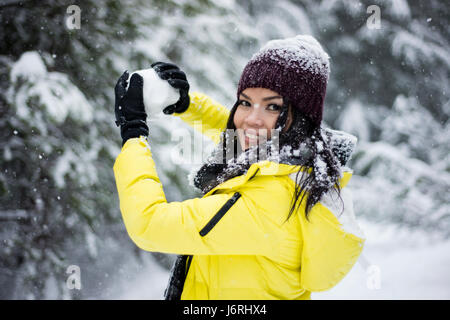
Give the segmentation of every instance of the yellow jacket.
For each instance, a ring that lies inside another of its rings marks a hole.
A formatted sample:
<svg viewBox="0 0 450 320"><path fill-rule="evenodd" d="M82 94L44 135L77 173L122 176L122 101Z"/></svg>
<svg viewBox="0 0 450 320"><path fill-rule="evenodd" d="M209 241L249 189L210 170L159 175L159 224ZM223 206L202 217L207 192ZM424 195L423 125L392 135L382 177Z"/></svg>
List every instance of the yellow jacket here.
<svg viewBox="0 0 450 320"><path fill-rule="evenodd" d="M329 289L338 283L354 265L363 248L364 239L343 230L338 218L323 204L317 203L311 211L307 221L304 212L304 200L299 211L285 221L289 211L295 183L290 176L298 167L266 161L252 164L247 173L229 180L217 186L202 197L178 202L167 203L157 172L147 140L143 137L128 140L116 160L114 170L123 219L130 238L143 250L179 254L193 255L181 299L310 299L310 291L320 291ZM225 128L229 113L228 109L201 94L191 93L191 105L185 113L176 115L190 124L202 120L202 132L218 143L220 134ZM341 179L341 187L345 187L352 174L346 171Z"/></svg>

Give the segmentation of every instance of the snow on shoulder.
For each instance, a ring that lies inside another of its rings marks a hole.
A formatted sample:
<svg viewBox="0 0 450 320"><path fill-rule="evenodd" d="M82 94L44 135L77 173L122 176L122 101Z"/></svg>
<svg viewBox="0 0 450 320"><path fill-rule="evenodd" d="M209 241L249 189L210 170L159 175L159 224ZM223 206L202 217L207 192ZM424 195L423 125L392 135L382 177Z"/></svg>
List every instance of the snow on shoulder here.
<svg viewBox="0 0 450 320"><path fill-rule="evenodd" d="M342 228L345 232L353 234L361 238L365 238L364 234L357 223L353 209L353 202L351 190L346 186L340 190L340 196L333 187L334 183L327 174L327 165L318 154L314 160L314 170L319 183L329 188L327 192L320 198L320 203L328 209L338 220ZM349 133L328 128L321 128L321 134L323 139L339 161L341 168L341 174L344 172L351 172L352 170L346 167L347 162L349 161L357 143L357 138ZM321 140L316 141L317 150L321 150L324 146ZM296 173L293 173L288 176L296 183Z"/></svg>
<svg viewBox="0 0 450 320"><path fill-rule="evenodd" d="M358 139L357 137L353 135L346 132L337 130L333 130L329 128L322 128L321 133L323 138L331 148L334 155L339 159L340 165L344 167L348 162L351 158L356 146Z"/></svg>

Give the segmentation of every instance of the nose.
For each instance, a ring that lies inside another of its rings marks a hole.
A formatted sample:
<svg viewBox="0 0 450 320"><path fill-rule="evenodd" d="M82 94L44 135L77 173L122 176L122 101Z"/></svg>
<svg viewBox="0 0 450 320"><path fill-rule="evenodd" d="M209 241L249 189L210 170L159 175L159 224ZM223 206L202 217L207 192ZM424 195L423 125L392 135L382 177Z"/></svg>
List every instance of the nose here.
<svg viewBox="0 0 450 320"><path fill-rule="evenodd" d="M245 119L245 123L246 123L248 127L257 127L255 128L263 127L264 123L262 116L262 113L259 106L256 106L250 109L252 110L250 111Z"/></svg>

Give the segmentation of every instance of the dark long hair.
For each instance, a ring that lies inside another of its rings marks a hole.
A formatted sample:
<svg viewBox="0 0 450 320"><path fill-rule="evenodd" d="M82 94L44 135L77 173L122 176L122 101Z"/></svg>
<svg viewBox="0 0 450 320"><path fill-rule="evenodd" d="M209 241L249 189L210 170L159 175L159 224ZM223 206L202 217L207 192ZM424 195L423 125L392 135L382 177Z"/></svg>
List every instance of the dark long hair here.
<svg viewBox="0 0 450 320"><path fill-rule="evenodd" d="M292 158L292 164L296 165L299 169L295 178L295 187L290 209L286 222L306 198L305 211L306 218L316 203L319 202L323 195L331 189L335 192L341 201L339 181L340 173L340 165L338 160L333 154L331 148L321 134L321 128L306 116L302 114L295 108L291 108L293 118L290 127L284 131L287 123L289 108L289 101L283 97L283 104L282 109L275 125L275 129L280 130L279 141L279 150L288 145L293 150L301 150L296 159ZM227 125L227 129L232 129L236 130L234 123L234 115L240 101L237 101L231 110ZM226 137L224 134L223 152L226 153ZM237 144L236 148L240 148L236 141L232 145Z"/></svg>

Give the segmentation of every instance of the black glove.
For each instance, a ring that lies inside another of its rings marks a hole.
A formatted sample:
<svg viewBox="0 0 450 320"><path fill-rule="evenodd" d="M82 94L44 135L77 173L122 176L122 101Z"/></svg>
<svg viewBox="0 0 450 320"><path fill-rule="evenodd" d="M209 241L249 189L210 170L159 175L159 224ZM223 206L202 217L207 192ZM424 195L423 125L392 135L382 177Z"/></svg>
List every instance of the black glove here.
<svg viewBox="0 0 450 320"><path fill-rule="evenodd" d="M161 62L157 62L150 65L154 69L161 79L167 80L172 87L179 89L180 93L180 98L176 104L170 105L163 109L163 113L168 114L185 112L188 108L190 103L190 99L188 93L190 87L184 72L180 70L178 66L170 63Z"/></svg>
<svg viewBox="0 0 450 320"><path fill-rule="evenodd" d="M128 139L138 137L142 135L148 137L149 131L146 121L147 116L143 101L143 77L136 73L131 76L128 92L126 88L129 75L126 70L119 79L115 87L115 107L116 125L120 126L121 136L124 144Z"/></svg>

